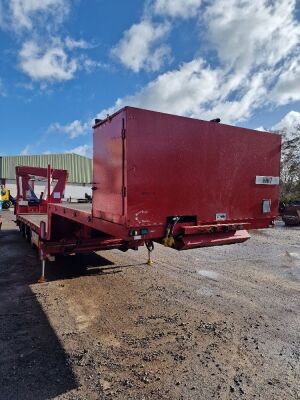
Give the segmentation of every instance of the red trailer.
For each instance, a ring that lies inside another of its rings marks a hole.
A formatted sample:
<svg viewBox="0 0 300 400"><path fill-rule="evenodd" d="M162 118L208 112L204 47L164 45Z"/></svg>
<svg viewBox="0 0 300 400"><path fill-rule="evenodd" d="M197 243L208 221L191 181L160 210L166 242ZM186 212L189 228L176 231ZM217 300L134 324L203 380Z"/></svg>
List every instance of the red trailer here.
<svg viewBox="0 0 300 400"><path fill-rule="evenodd" d="M57 254L67 254L116 248L121 250L136 249L145 244L150 252L153 248L153 242L158 242L178 250L243 242L249 238L248 229L269 227L277 215L278 206L281 139L279 135L251 130L227 125L129 107L125 108L103 120L96 120L94 127L93 145L93 193L92 204L71 205L61 202L67 171L47 170L37 172L48 178L47 210L26 208L27 195L18 188L16 211L18 223L22 231L39 249L43 264ZM17 183L21 173L26 174L26 167L17 169ZM50 180L55 182L56 187L50 190Z"/></svg>

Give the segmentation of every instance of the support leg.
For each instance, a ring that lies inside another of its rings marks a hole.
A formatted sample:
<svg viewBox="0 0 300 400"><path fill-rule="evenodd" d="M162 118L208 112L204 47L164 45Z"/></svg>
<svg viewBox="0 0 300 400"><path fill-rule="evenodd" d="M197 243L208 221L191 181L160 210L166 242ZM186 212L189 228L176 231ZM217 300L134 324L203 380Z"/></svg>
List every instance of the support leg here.
<svg viewBox="0 0 300 400"><path fill-rule="evenodd" d="M37 281L40 283L45 283L47 281L45 277L45 268L46 260L44 259L42 259L42 274L39 280Z"/></svg>
<svg viewBox="0 0 300 400"><path fill-rule="evenodd" d="M147 265L152 265L153 263L153 262L151 258L151 253L154 249L154 245L152 241L149 241L145 243L148 251L148 256Z"/></svg>
<svg viewBox="0 0 300 400"><path fill-rule="evenodd" d="M152 259L151 258L151 252L148 248L148 256L147 265L152 265L153 263Z"/></svg>

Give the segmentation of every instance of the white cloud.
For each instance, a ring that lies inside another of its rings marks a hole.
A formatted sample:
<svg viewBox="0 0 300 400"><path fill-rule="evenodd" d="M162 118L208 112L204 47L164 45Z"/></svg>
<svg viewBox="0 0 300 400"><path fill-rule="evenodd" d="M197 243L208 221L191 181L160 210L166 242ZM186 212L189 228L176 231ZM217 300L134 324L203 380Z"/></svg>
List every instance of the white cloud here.
<svg viewBox="0 0 300 400"><path fill-rule="evenodd" d="M69 0L12 0L6 1L4 0L5 8L8 12L6 18L9 20L11 29L19 30L24 29L30 30L34 28L34 24L33 19L37 17L44 17L46 14L55 17L56 23L61 22L69 10Z"/></svg>
<svg viewBox="0 0 300 400"><path fill-rule="evenodd" d="M67 153L74 153L83 156L87 157L91 157L92 155L92 146L87 144L83 144L85 145L81 145L67 151L64 152Z"/></svg>
<svg viewBox="0 0 300 400"><path fill-rule="evenodd" d="M164 38L168 33L170 28L167 23L159 24L155 24L148 20L142 20L140 23L132 25L129 30L125 31L123 37L116 46L112 49L111 53L122 63L127 67L131 69L135 72L138 72L142 69L153 71L157 71L159 69L169 56L170 52L169 47L165 46L157 46L158 41Z"/></svg>
<svg viewBox="0 0 300 400"><path fill-rule="evenodd" d="M189 62L185 62L174 69L158 76L137 92L117 100L113 106L99 113L100 118L126 105L136 106L160 111L206 119L220 117L223 122L232 123L248 119L254 111L263 105L276 105L298 99L299 75L299 48L300 26L295 17L296 0L275 1L261 0L216 0L208 2L200 9L201 1L178 1L156 0L147 10L149 14L138 23L133 25L124 33L122 38L112 51L113 56L136 73L143 69L158 71L169 54L169 47L163 43L172 28L166 18L159 25L152 22L153 13L157 13L165 17L181 17L185 18L198 15L202 32L207 32L206 38L214 55L214 65L210 65L199 55ZM71 138L83 135L90 130L90 123L84 123L77 120L68 125L53 124L55 129L66 134ZM69 39L56 46L64 51L83 48L87 45L85 41ZM95 67L92 60L75 59L75 69ZM71 62L67 57L63 65L67 65Z"/></svg>
<svg viewBox="0 0 300 400"><path fill-rule="evenodd" d="M300 27L293 14L295 10L296 0L289 0L272 2L265 0L245 0L241 2L240 0L215 0L207 9L204 15L204 20L207 24L208 28L208 38L213 47L217 50L220 60L229 65L241 69L245 68L248 70L258 65L272 65L272 66L284 59L298 45L300 37Z"/></svg>
<svg viewBox="0 0 300 400"><path fill-rule="evenodd" d="M300 112L294 111L290 111L276 124L272 127L273 132L274 131L284 131L293 133L297 131L299 132L300 124Z"/></svg>
<svg viewBox="0 0 300 400"><path fill-rule="evenodd" d="M32 147L32 145L28 145L30 144L26 145L22 151L21 150L20 155L29 155L30 151L30 150Z"/></svg>
<svg viewBox="0 0 300 400"><path fill-rule="evenodd" d="M99 113L98 117L103 118L107 113L111 114L118 109L128 105L146 108L148 109L205 119L210 119L218 117L225 123L231 123L247 119L255 108L262 104L265 99L266 90L263 84L267 79L268 72L255 75L246 81L238 99L230 100L226 100L232 89L232 83L229 83L231 76L226 76L221 69L213 69L206 65L203 59L199 58L188 63L182 64L178 70L171 71L161 75L155 80L149 83L145 88L131 96L117 100L114 106Z"/></svg>
<svg viewBox="0 0 300 400"><path fill-rule="evenodd" d="M228 97L231 93L231 87L226 80L226 76L220 77L219 87L220 93L226 94L224 96L218 94L215 98L210 107L206 108L201 114L203 118L208 119L216 118L216 116L221 118L222 122L227 123L233 123L239 121L247 120L252 114L253 110L262 105L266 100L267 91L264 84L268 79L268 72L266 71L257 74L248 79L243 82L243 87L237 86L236 89L240 89L239 92L234 99L228 100Z"/></svg>
<svg viewBox="0 0 300 400"><path fill-rule="evenodd" d="M181 115L185 115L203 119L210 119L218 117L225 123L233 123L240 121L247 120L252 114L254 110L258 108L266 102L268 97L268 92L265 84L268 82L269 71L260 72L245 80L241 88L239 81L235 87L231 81L231 75L225 75L221 69L213 69L206 65L202 59L196 59L188 63L183 64L178 70L170 71L161 75L155 80L151 82L144 88L133 95L118 99L114 106L99 113L98 116L103 118L107 113L111 114L118 109L128 105ZM234 99L228 99L234 89L239 89L239 92Z"/></svg>
<svg viewBox="0 0 300 400"><path fill-rule="evenodd" d="M78 120L75 120L69 124L63 125L62 125L58 123L54 123L48 128L48 132L52 133L53 132L57 132L65 134L70 138L72 139L76 138L80 136L83 136L90 132L91 132L91 128L92 124L91 122L82 123L82 122Z"/></svg>
<svg viewBox="0 0 300 400"><path fill-rule="evenodd" d="M103 67L102 63L92 60L85 55L78 55L79 51L90 49L95 46L82 39L77 40L69 36L61 39L56 33L70 9L71 4L70 0L0 0L0 27L4 29L9 29L24 34L25 30L27 39L23 43L19 52L19 68L33 80L38 81L51 82L69 80L73 78L78 70L84 70L88 72L99 67Z"/></svg>
<svg viewBox="0 0 300 400"><path fill-rule="evenodd" d="M153 9L155 14L163 15L171 17L175 17L188 18L196 16L202 2L202 0L155 0L153 5Z"/></svg>
<svg viewBox="0 0 300 400"><path fill-rule="evenodd" d="M76 40L68 36L65 39L65 44L67 48L71 50L76 49L88 49L93 47L94 46L82 39L78 40Z"/></svg>
<svg viewBox="0 0 300 400"><path fill-rule="evenodd" d="M258 126L260 127L255 128L255 130L263 132L266 132L268 130L264 127L262 126Z"/></svg>
<svg viewBox="0 0 300 400"><path fill-rule="evenodd" d="M208 6L201 21L207 26L207 38L213 49L217 51L220 63L224 68L225 78L220 89L225 94L218 101L216 109L225 112L226 117L232 121L249 118L252 112L263 104L267 105L272 103L279 104L295 99L300 99L299 92L296 88L300 86L299 75L300 70L298 61L300 34L300 26L295 17L296 0L277 1L273 2L265 0L243 0L216 0Z"/></svg>
<svg viewBox="0 0 300 400"><path fill-rule="evenodd" d="M189 16L198 13L201 32L207 32L206 38L212 51L217 53L217 61L210 67L201 56L181 65L175 70L162 74L136 93L117 100L114 106L98 114L103 115L126 105L132 105L179 114L209 119L219 117L225 122L232 123L248 119L254 111L263 105L279 104L300 98L299 81L300 72L299 59L300 26L295 17L296 0L271 2L267 0L242 0L215 0L207 3L200 9L200 2L194 1L188 2L193 11L189 15L188 7L184 8L183 1L156 0L146 9L148 21L144 19L140 24L133 25L124 35L115 50L120 52L121 61L136 72L145 67L145 63L154 52L146 39L141 52L132 38L143 37L139 31L145 23L154 26L149 21L155 12L165 16L183 16L185 11ZM158 36L157 40L161 41L166 38L166 33Z"/></svg>
<svg viewBox="0 0 300 400"><path fill-rule="evenodd" d="M19 63L21 70L29 76L32 80L39 81L48 81L48 82L69 80L73 78L78 70L84 70L88 72L99 67L104 67L102 63L90 59L84 55L77 56L75 55L70 56L63 41L58 38L52 38L51 42L49 43L40 44L32 40L26 41L21 48L19 55L20 63Z"/></svg>
<svg viewBox="0 0 300 400"><path fill-rule="evenodd" d="M85 56L80 56L77 61L78 69L84 70L84 71L88 72L88 73L93 71L94 70L99 68L106 69L109 67L107 64L93 60Z"/></svg>
<svg viewBox="0 0 300 400"><path fill-rule="evenodd" d="M219 75L220 71L211 69L205 65L203 60L200 58L184 64L178 69L161 75L155 80L149 83L145 88L133 95L117 100L115 106L108 110L102 111L98 117L102 117L126 105L139 106L149 109L178 114L191 115L198 115L204 105L214 99L218 90Z"/></svg>
<svg viewBox="0 0 300 400"><path fill-rule="evenodd" d="M60 81L72 79L78 67L75 60L69 60L68 56L62 47L57 45L41 47L34 41L28 41L23 44L20 53L20 66L22 70L34 80L39 80Z"/></svg>
<svg viewBox="0 0 300 400"><path fill-rule="evenodd" d="M300 57L287 63L286 69L283 68L282 72L280 73L278 81L275 86L272 94L274 95L276 101L280 104L286 104L290 102L300 100Z"/></svg>

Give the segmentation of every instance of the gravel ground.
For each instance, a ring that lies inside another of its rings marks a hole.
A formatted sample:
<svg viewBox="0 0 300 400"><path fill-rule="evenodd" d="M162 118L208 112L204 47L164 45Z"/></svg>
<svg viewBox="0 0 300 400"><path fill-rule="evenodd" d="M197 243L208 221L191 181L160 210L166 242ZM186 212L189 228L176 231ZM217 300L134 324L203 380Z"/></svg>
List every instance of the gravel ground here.
<svg viewBox="0 0 300 400"><path fill-rule="evenodd" d="M201 399L233 399L293 400L300 398L300 228L277 228L252 232L252 238L244 244L179 252L156 245L153 266L144 264L147 258L145 249L123 253L114 250L80 257L76 256L64 257L47 266L48 283L38 284L40 265L35 251L22 239L13 222L11 212L3 212L4 221L0 235L0 400L135 399Z"/></svg>

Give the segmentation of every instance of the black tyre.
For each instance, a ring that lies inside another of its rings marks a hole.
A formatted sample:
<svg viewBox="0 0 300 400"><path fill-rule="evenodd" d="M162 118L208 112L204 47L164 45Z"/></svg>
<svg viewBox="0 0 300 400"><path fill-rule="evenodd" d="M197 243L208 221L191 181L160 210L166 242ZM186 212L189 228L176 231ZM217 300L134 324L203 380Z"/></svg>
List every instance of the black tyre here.
<svg viewBox="0 0 300 400"><path fill-rule="evenodd" d="M19 227L22 237L24 237L25 239L26 235L26 225L22 222L21 222Z"/></svg>
<svg viewBox="0 0 300 400"><path fill-rule="evenodd" d="M31 240L31 236L32 236L30 227L26 226L25 235L26 239L30 244Z"/></svg>

